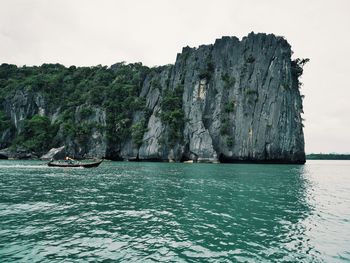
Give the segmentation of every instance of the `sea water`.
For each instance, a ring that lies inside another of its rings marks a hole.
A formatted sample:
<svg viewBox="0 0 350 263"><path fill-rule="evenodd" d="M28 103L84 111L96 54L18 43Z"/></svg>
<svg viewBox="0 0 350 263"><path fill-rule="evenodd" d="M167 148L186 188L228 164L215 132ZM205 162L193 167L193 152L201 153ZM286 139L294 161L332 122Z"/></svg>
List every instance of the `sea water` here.
<svg viewBox="0 0 350 263"><path fill-rule="evenodd" d="M350 161L309 161L304 165L207 164L149 163L123 162L104 162L98 168L90 169L64 168L50 168L37 161L0 161L0 262L290 262L350 262Z"/></svg>

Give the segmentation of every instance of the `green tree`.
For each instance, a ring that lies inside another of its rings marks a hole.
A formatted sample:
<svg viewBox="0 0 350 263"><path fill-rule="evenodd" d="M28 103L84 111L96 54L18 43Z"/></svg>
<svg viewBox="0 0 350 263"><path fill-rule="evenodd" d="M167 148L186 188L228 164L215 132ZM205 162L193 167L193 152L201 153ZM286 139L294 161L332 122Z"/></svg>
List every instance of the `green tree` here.
<svg viewBox="0 0 350 263"><path fill-rule="evenodd" d="M11 124L10 120L3 111L0 111L0 132L1 132L7 129L8 127L9 129Z"/></svg>
<svg viewBox="0 0 350 263"><path fill-rule="evenodd" d="M162 122L168 126L168 141L172 147L178 140L182 139L182 133L185 121L184 118L184 112L182 108L182 97L184 88L183 85L179 85L173 90L167 90L164 95L161 104L161 112L160 117Z"/></svg>
<svg viewBox="0 0 350 263"><path fill-rule="evenodd" d="M57 132L57 126L50 123L50 119L46 116L34 115L31 119L26 121L24 125L24 131L20 135L17 140L17 144L23 145L28 149L35 152L42 153L46 151L54 145L53 139Z"/></svg>

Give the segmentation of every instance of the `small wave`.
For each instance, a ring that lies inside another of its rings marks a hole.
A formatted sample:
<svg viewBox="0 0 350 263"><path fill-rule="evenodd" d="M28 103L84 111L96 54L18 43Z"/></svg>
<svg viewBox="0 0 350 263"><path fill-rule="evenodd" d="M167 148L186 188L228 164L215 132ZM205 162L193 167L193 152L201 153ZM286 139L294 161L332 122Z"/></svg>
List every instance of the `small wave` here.
<svg viewBox="0 0 350 263"><path fill-rule="evenodd" d="M3 168L18 168L29 169L27 168L32 169L49 168L46 164L36 165L22 165L16 164L18 165L0 165L0 169Z"/></svg>

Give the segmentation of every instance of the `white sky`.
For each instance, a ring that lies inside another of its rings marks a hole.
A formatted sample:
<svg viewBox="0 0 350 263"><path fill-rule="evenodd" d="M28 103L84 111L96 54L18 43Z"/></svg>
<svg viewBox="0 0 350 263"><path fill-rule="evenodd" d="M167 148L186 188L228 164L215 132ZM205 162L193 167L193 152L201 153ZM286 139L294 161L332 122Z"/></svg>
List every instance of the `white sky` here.
<svg viewBox="0 0 350 263"><path fill-rule="evenodd" d="M0 0L0 63L11 63L19 65L39 65L43 63L60 63L66 65L110 65L120 61L137 62L150 66L174 63L177 53L181 52L183 45L195 46L214 43L215 39L224 35L242 37L252 31L271 33L284 36L292 46L294 57L307 57L311 59L304 71L302 93L305 94L304 105L306 152L350 152L350 13L350 0L344 0L210 0L51 0Z"/></svg>

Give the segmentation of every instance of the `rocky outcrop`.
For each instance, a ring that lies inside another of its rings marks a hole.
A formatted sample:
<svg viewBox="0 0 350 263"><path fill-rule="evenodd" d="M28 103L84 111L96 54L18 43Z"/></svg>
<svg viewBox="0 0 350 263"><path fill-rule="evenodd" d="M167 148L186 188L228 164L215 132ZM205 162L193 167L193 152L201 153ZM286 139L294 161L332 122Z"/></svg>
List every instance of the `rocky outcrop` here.
<svg viewBox="0 0 350 263"><path fill-rule="evenodd" d="M0 159L37 159L38 157L37 153L31 152L27 149L23 147L13 147L11 148L5 148L0 150Z"/></svg>
<svg viewBox="0 0 350 263"><path fill-rule="evenodd" d="M0 153L0 159L8 159L8 156L5 154L1 152Z"/></svg>
<svg viewBox="0 0 350 263"><path fill-rule="evenodd" d="M65 150L65 146L64 146L57 148L53 148L45 154L40 157L41 160L61 159L64 159L66 155Z"/></svg>
<svg viewBox="0 0 350 263"><path fill-rule="evenodd" d="M132 119L132 126L144 120L145 126L141 142L136 143L131 134L119 144L112 144L106 133L107 120L105 106L96 107L88 114L81 114L84 105L77 106L75 112L75 124L89 124L92 128L85 139L64 135L62 123L55 138L66 147L66 152L75 157L93 157L143 161L141 160L163 161L230 162L305 163L303 127L301 115L303 111L298 78L302 71L299 64L291 60L291 47L284 38L272 35L252 33L240 40L235 37L224 37L215 41L214 45L204 45L197 48L185 47L177 56L175 64L157 68L143 78L139 96L145 99L148 114L142 111L134 111ZM37 93L20 92L8 98L4 104L4 110L10 118L18 134L22 130L21 121L36 114L46 114L54 122L63 112L57 106L55 112L49 110L46 101ZM167 112L164 107L166 95L177 89L183 90L180 99L181 105L177 111ZM7 136L3 133L0 137L14 138L7 130ZM177 114L184 117L176 119ZM117 137L118 127L114 129Z"/></svg>
<svg viewBox="0 0 350 263"><path fill-rule="evenodd" d="M10 115L11 121L17 132L20 133L23 131L23 124L25 120L30 118L36 114L45 115L46 111L46 105L45 101L40 93L34 92L30 92L24 89L16 92L13 97L8 97L4 104L4 110Z"/></svg>
<svg viewBox="0 0 350 263"><path fill-rule="evenodd" d="M148 131L144 136L144 141L139 150L139 158L144 159L173 159L177 161L191 159L197 161L210 162L218 160L225 162L254 161L258 162L301 163L305 162L304 141L301 116L302 110L302 103L298 87L298 78L293 72L293 65L290 45L283 38L272 35L258 34L251 34L241 40L234 37L224 37L216 41L214 45L201 46L197 48L184 48L181 54L178 54L175 65L164 69L157 77L162 88L154 88L145 82L141 95L146 96L147 102L153 112L148 124ZM183 132L183 141L170 149L165 147L161 140L166 128L157 115L160 111L161 95L165 89L173 89L178 85L184 85L183 106L186 122Z"/></svg>

